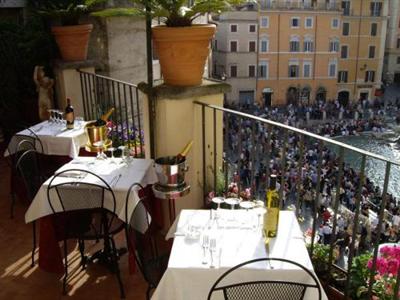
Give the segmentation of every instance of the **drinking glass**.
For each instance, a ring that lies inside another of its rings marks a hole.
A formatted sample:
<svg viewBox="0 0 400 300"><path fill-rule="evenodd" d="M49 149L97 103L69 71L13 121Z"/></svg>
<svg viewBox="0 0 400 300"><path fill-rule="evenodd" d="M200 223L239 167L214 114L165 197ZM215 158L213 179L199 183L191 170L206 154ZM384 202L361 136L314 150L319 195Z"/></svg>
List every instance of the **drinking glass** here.
<svg viewBox="0 0 400 300"><path fill-rule="evenodd" d="M117 148L111 147L110 147L106 150L109 151L111 154L110 163L116 164L114 163L116 163L114 155L114 153L116 149Z"/></svg>
<svg viewBox="0 0 400 300"><path fill-rule="evenodd" d="M104 148L104 141L101 140L96 142L93 144L96 148L97 146L99 150L96 157L96 160L106 160L107 158L106 154L103 152Z"/></svg>
<svg viewBox="0 0 400 300"><path fill-rule="evenodd" d="M217 256L217 241L216 237L211 237L209 240L209 246L211 262L210 263L210 268L214 268L218 265L216 264Z"/></svg>
<svg viewBox="0 0 400 300"><path fill-rule="evenodd" d="M79 129L83 128L84 122L84 118L80 116L77 116L75 119L76 124L77 128L78 129Z"/></svg>
<svg viewBox="0 0 400 300"><path fill-rule="evenodd" d="M128 147L121 145L123 146L119 146L118 149L121 150L121 163L126 163L126 148Z"/></svg>
<svg viewBox="0 0 400 300"><path fill-rule="evenodd" d="M239 204L240 200L237 198L227 198L226 200L225 198L225 203L226 203L231 206L230 207L232 212L230 215L232 216L228 219L232 222L236 221L235 220L234 215L234 211L235 205Z"/></svg>
<svg viewBox="0 0 400 300"><path fill-rule="evenodd" d="M242 222L244 226L251 220L251 218L248 213L249 209L253 209L255 207L255 203L252 201L241 201L239 204L240 207L246 210L246 216L247 217L243 218L243 222Z"/></svg>
<svg viewBox="0 0 400 300"><path fill-rule="evenodd" d="M262 223L261 219L263 215L267 212L266 208L263 206L258 206L256 205L253 210L255 213L257 217L257 223L253 225L254 230L256 231L260 229Z"/></svg>
<svg viewBox="0 0 400 300"><path fill-rule="evenodd" d="M47 110L49 114L49 118L48 122L50 123L54 123L54 115L53 111L54 111L53 109L49 109Z"/></svg>

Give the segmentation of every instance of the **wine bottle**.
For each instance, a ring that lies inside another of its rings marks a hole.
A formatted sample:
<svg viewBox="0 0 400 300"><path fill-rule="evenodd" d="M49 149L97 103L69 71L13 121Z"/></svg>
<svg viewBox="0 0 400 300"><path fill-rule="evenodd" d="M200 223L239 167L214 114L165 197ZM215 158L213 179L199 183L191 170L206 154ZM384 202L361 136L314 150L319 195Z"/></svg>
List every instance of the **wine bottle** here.
<svg viewBox="0 0 400 300"><path fill-rule="evenodd" d="M102 126L106 125L107 122L110 116L113 112L115 109L116 108L111 108L97 120L94 125L97 126Z"/></svg>
<svg viewBox="0 0 400 300"><path fill-rule="evenodd" d="M176 155L174 164L178 164L184 161L188 152L189 152L193 144L193 141L190 141L190 142L186 144L182 151L178 154Z"/></svg>
<svg viewBox="0 0 400 300"><path fill-rule="evenodd" d="M276 237L278 228L279 219L280 205L280 201L278 192L276 188L277 178L273 173L270 177L270 184L268 189L266 199L267 211L264 215L264 226L263 228L265 237L269 238L272 237Z"/></svg>
<svg viewBox="0 0 400 300"><path fill-rule="evenodd" d="M65 109L65 113L66 127L68 129L73 129L74 127L74 109L72 105L71 104L71 99L69 98L67 98L67 105Z"/></svg>

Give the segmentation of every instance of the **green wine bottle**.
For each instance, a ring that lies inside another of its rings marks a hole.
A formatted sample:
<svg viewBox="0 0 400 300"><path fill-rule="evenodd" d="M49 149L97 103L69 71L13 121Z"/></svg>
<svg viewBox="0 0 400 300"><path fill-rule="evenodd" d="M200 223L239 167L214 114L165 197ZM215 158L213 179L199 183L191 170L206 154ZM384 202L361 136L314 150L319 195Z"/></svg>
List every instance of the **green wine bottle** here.
<svg viewBox="0 0 400 300"><path fill-rule="evenodd" d="M266 197L267 212L264 215L264 225L263 229L264 231L265 237L276 237L278 229L279 218L280 206L280 201L278 192L276 188L277 178L273 173L270 177L270 182Z"/></svg>

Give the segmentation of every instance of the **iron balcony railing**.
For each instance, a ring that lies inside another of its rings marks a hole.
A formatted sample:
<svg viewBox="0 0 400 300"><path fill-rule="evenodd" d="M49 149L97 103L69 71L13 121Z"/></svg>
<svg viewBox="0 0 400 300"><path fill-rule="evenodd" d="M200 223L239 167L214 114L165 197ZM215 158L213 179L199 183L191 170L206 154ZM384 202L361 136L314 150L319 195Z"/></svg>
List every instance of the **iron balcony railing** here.
<svg viewBox="0 0 400 300"><path fill-rule="evenodd" d="M142 112L138 89L136 85L93 73L79 71L80 75L81 89L85 120L96 120L111 108L116 108L110 117L110 121L107 125L109 129L109 135L113 142L113 147L126 146L130 149L131 156L140 157L144 156L144 135L142 121Z"/></svg>
<svg viewBox="0 0 400 300"><path fill-rule="evenodd" d="M349 224L352 228L351 242L349 246L348 261L346 268L346 282L344 290L345 296L349 296L352 264L356 254L357 235L360 231L359 222L367 219L362 213L362 196L363 188L366 182L366 159L372 159L382 161L385 165L385 174L380 205L376 209L378 220L375 239L369 249L373 251L373 261L369 279L369 287L367 299L371 299L372 291L372 285L375 281L374 275L377 267L378 250L382 232L382 227L385 223L385 209L388 199L388 187L392 166L400 166L400 163L375 154L332 139L280 123L233 110L200 102L195 103L201 107L202 127L203 169L204 195L217 190L219 185L219 168L217 160L217 146L223 145L223 191L228 192L228 182L237 182L239 196L244 189L250 187L254 188L253 197L258 197L256 186L256 173L261 164L265 165L266 178L269 178L271 157L279 153L279 163L274 167L278 172L278 180L280 184L279 194L282 200L285 184L289 183L289 166L296 169L298 175L302 173L306 162L308 150L314 148L317 155L316 174L316 183L313 187L315 197L311 205L312 209L310 222L312 230L310 253L314 251L315 247L314 243L318 223L321 217L318 212L318 203L322 193L321 189L323 185L321 181L324 156L321 152L328 146L337 148L336 166L333 178L336 191L340 191L344 184L345 153L352 152L361 157L361 164L354 178L356 202L352 214L353 218ZM329 246L328 274L335 269L341 269L334 261L334 251L338 217L343 206L341 202L341 192L333 192L331 208L333 212L332 221L332 235ZM307 217L305 209L300 210L300 191L302 176L295 176L295 182L291 182L295 190L293 202L295 212L298 217ZM244 182L235 173L243 170L241 155L245 149L249 150L248 157L250 168L249 182ZM221 134L217 125L222 116L223 122L223 140L218 140L217 135ZM399 284L400 273L399 271L393 299L397 299ZM231 149L233 143L231 133L237 137L237 149ZM289 145L292 151L292 157L287 157ZM205 124L211 122L213 130L208 129ZM205 155L211 150L213 156L210 158ZM261 190L267 187L266 182L261 185ZM291 204L289 196L285 205ZM207 178L208 174L212 174L213 178ZM258 133L263 132L262 138Z"/></svg>
<svg viewBox="0 0 400 300"><path fill-rule="evenodd" d="M340 3L336 2L322 3L318 3L310 1L298 2L271 0L264 0L259 2L260 8L263 9L278 9L283 10L281 9L296 10L340 10L341 8Z"/></svg>

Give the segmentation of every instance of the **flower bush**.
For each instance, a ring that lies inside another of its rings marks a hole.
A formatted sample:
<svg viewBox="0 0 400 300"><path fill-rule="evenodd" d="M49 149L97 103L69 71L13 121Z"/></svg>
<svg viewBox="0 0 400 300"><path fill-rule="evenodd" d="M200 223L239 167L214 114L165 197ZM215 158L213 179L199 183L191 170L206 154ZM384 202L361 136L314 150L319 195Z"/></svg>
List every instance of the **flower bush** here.
<svg viewBox="0 0 400 300"><path fill-rule="evenodd" d="M108 137L112 140L114 148L123 145L128 147L131 151L131 155L136 156L141 156L144 145L144 131L137 128L127 123L118 124L108 120L107 125L108 131Z"/></svg>
<svg viewBox="0 0 400 300"><path fill-rule="evenodd" d="M374 281L372 284L372 292L375 298L375 299L386 300L393 299L397 276L400 263L400 247L392 246L384 246L379 250L380 255L376 261L376 268L374 276ZM352 286L356 288L356 299L367 299L370 275L373 264L372 253L368 253L355 258L351 272L352 278ZM398 295L400 298L400 293Z"/></svg>

